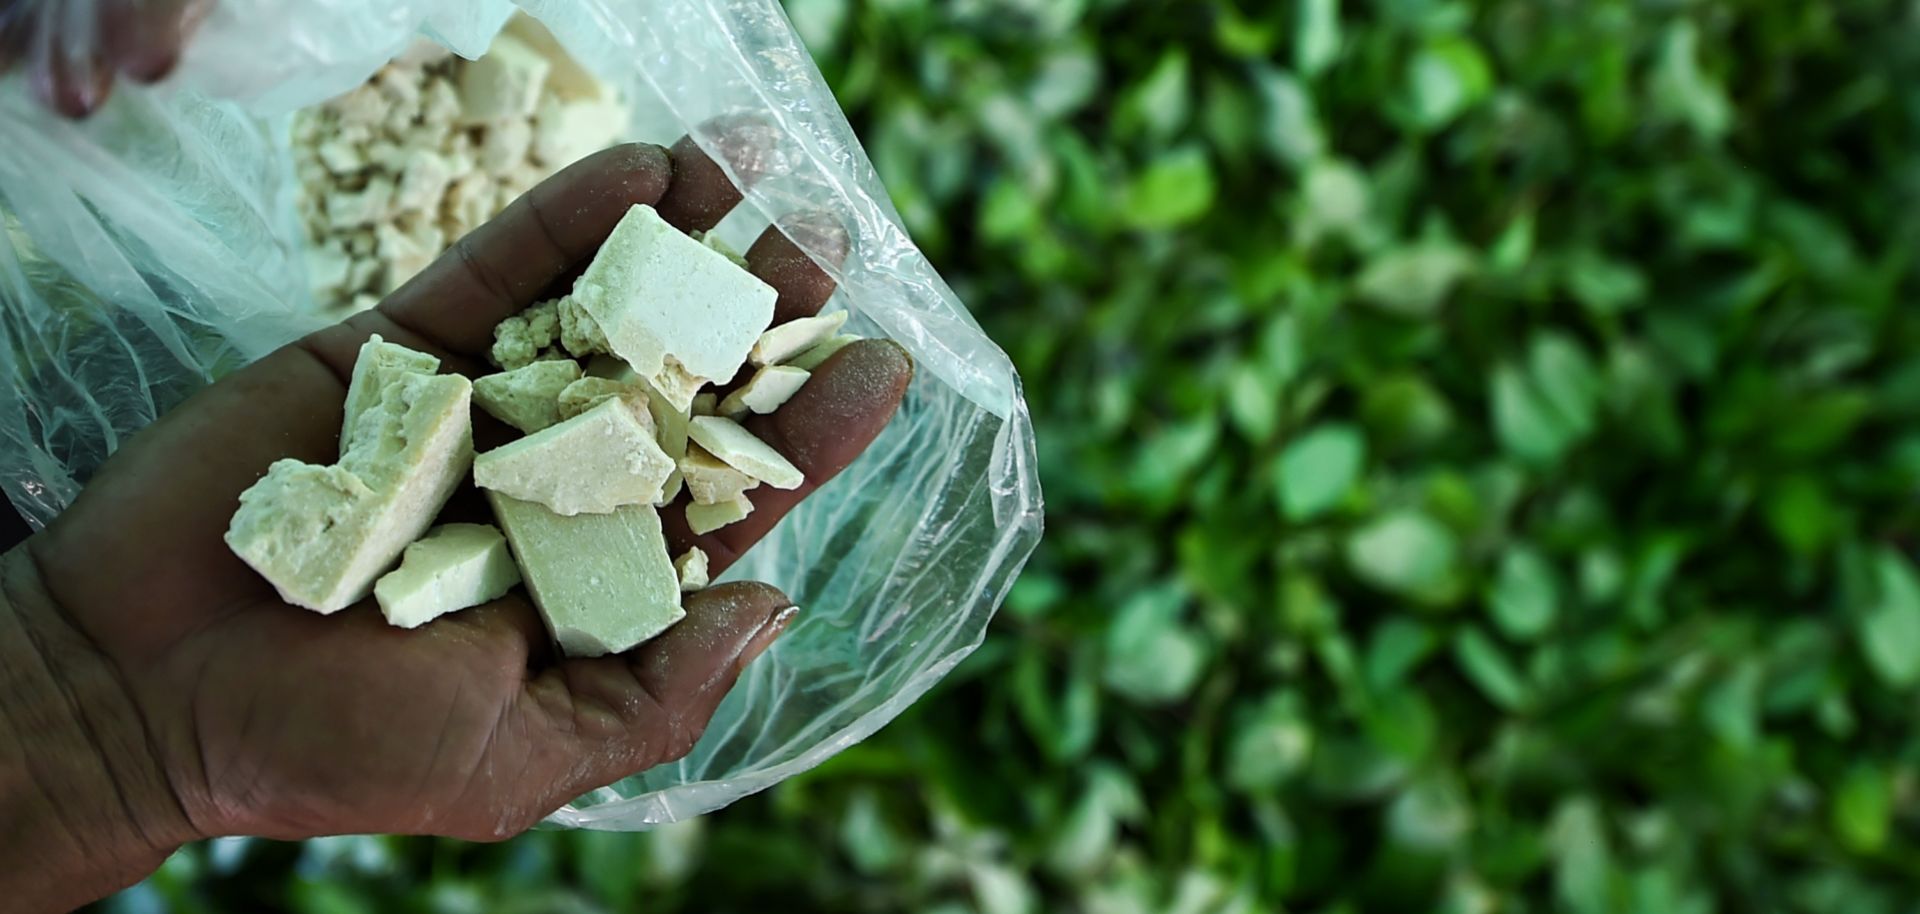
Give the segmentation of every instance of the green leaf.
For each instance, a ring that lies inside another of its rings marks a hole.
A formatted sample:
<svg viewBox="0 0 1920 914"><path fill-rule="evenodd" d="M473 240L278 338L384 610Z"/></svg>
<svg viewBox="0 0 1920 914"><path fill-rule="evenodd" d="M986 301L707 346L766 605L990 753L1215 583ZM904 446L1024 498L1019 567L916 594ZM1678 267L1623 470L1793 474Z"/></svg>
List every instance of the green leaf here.
<svg viewBox="0 0 1920 914"><path fill-rule="evenodd" d="M1005 243L1017 239L1033 230L1040 219L1039 202L1031 191L1014 181L1002 179L994 183L982 202L979 218L979 231L982 238L992 243Z"/></svg>
<svg viewBox="0 0 1920 914"><path fill-rule="evenodd" d="M1269 152L1282 161L1297 164L1312 161L1322 156L1327 147L1326 136L1311 95L1291 73L1273 68L1256 67L1253 71L1256 87L1267 111L1262 124L1262 137Z"/></svg>
<svg viewBox="0 0 1920 914"><path fill-rule="evenodd" d="M1302 74L1309 78L1317 76L1333 63L1339 53L1342 39L1339 12L1339 0L1304 0L1297 5L1294 66Z"/></svg>
<svg viewBox="0 0 1920 914"><path fill-rule="evenodd" d="M1437 389L1419 375L1396 374L1376 379L1366 388L1360 411L1369 432L1369 439L1382 443L1384 448L1413 450L1440 440L1451 430L1454 420L1451 406Z"/></svg>
<svg viewBox="0 0 1920 914"><path fill-rule="evenodd" d="M1305 768L1312 753L1314 734L1298 695L1291 692L1280 692L1265 698L1256 710L1238 723L1231 732L1227 751L1226 782L1237 791L1254 792L1277 788Z"/></svg>
<svg viewBox="0 0 1920 914"><path fill-rule="evenodd" d="M1136 227L1150 229L1173 228L1196 220L1212 208L1215 194L1215 180L1212 166L1205 152L1197 146L1185 146L1164 154L1157 158L1129 184L1125 197L1124 220Z"/></svg>
<svg viewBox="0 0 1920 914"><path fill-rule="evenodd" d="M1530 690L1500 648L1480 628L1469 626L1461 630L1454 640L1455 659L1462 671L1493 704L1509 711L1518 711L1530 702Z"/></svg>
<svg viewBox="0 0 1920 914"><path fill-rule="evenodd" d="M1494 430L1503 447L1514 456L1535 464L1544 464L1557 460L1573 441L1574 433L1567 420L1536 387L1532 379L1513 366L1504 364L1495 368L1490 379L1490 400Z"/></svg>
<svg viewBox="0 0 1920 914"><path fill-rule="evenodd" d="M1882 549L1875 555L1874 566L1878 590L1878 600L1858 621L1858 636L1869 666L1880 679L1890 687L1905 689L1920 681L1920 583L1906 559L1891 549Z"/></svg>
<svg viewBox="0 0 1920 914"><path fill-rule="evenodd" d="M1148 136L1157 141L1166 139L1180 129L1189 117L1191 96L1188 57L1184 50L1176 46L1163 53L1152 71L1130 91L1122 107L1123 116L1130 122L1139 124Z"/></svg>
<svg viewBox="0 0 1920 914"><path fill-rule="evenodd" d="M1347 561L1362 580L1386 592L1428 603L1446 603L1458 594L1458 545L1452 532L1426 515L1410 511L1401 511L1375 518L1348 537L1346 549Z"/></svg>
<svg viewBox="0 0 1920 914"><path fill-rule="evenodd" d="M839 829L840 844L857 870L868 875L880 874L894 868L902 859L908 847L896 830L888 823L874 790L862 789L855 792L847 804Z"/></svg>
<svg viewBox="0 0 1920 914"><path fill-rule="evenodd" d="M1619 909L1614 902L1614 867L1610 845L1599 805L1590 797L1581 796L1563 800L1554 813L1548 826L1548 841L1555 859L1554 872L1554 891L1563 909L1574 914L1610 914Z"/></svg>
<svg viewBox="0 0 1920 914"><path fill-rule="evenodd" d="M1277 434L1281 413L1280 393L1278 387L1270 382L1259 366L1242 363L1233 368L1227 378L1226 395L1228 413L1238 430L1252 442L1265 442Z"/></svg>
<svg viewBox="0 0 1920 914"><path fill-rule="evenodd" d="M1529 353L1529 369L1540 398L1559 413L1571 435L1577 439L1592 431L1602 389L1598 370L1585 351L1568 336L1553 331L1536 335Z"/></svg>
<svg viewBox="0 0 1920 914"><path fill-rule="evenodd" d="M1356 281L1356 292L1361 300L1387 312L1411 318L1431 316L1443 304L1457 282L1466 275L1473 265L1472 259L1464 250L1445 242L1430 241L1411 246L1392 248L1369 262Z"/></svg>
<svg viewBox="0 0 1920 914"><path fill-rule="evenodd" d="M1336 505L1357 479L1365 461L1365 440L1358 428L1345 424L1328 424L1309 430L1291 442L1281 454L1277 466L1277 488L1284 513L1291 521L1311 520Z"/></svg>
<svg viewBox="0 0 1920 914"><path fill-rule="evenodd" d="M1741 663L1703 696L1701 710L1708 728L1727 745L1740 750L1751 750L1757 746L1760 734L1759 703L1763 672L1761 664L1755 660Z"/></svg>
<svg viewBox="0 0 1920 914"><path fill-rule="evenodd" d="M1365 661L1366 678L1370 687L1379 692L1387 692L1400 687L1404 679L1439 646L1439 639L1430 626L1415 620L1396 617L1383 621L1375 630L1370 640Z"/></svg>
<svg viewBox="0 0 1920 914"><path fill-rule="evenodd" d="M1766 519L1774 534L1789 548L1804 555L1815 553L1832 541L1839 531L1843 522L1818 479L1810 475L1797 474L1781 480L1770 492L1764 505Z"/></svg>
<svg viewBox="0 0 1920 914"><path fill-rule="evenodd" d="M1261 337L1261 362L1267 372L1268 380L1276 387L1282 387L1292 382L1299 373L1302 363L1302 349L1299 321L1292 313L1284 313L1275 317L1266 324Z"/></svg>
<svg viewBox="0 0 1920 914"><path fill-rule="evenodd" d="M1536 639L1551 627L1558 611L1559 585L1553 569L1538 551L1523 543L1509 546L1502 556L1495 580L1487 597L1489 608L1497 625L1508 637L1524 640Z"/></svg>
<svg viewBox="0 0 1920 914"><path fill-rule="evenodd" d="M1834 831L1844 846L1856 853L1874 854L1884 847L1889 836L1893 803L1892 787L1886 775L1868 765L1861 764L1851 769L1839 784L1833 796L1831 814Z"/></svg>
<svg viewBox="0 0 1920 914"><path fill-rule="evenodd" d="M1106 635L1107 652L1104 681L1117 692L1143 704L1162 704L1176 701L1187 695L1204 671L1208 653L1205 641L1181 622L1185 601L1184 592L1174 585L1163 585L1139 591L1122 605Z"/></svg>
<svg viewBox="0 0 1920 914"><path fill-rule="evenodd" d="M1626 310L1642 301L1646 294L1647 281L1643 273L1631 264L1612 260L1593 249L1583 247L1575 250L1566 260L1566 282L1573 297L1592 312L1598 314L1610 314Z"/></svg>
<svg viewBox="0 0 1920 914"><path fill-rule="evenodd" d="M1724 88L1701 70L1699 63L1699 34L1692 20L1680 19L1667 30L1654 71L1651 97L1658 103L1657 108L1687 124L1704 137L1715 140L1727 132L1733 121L1732 106Z"/></svg>
<svg viewBox="0 0 1920 914"><path fill-rule="evenodd" d="M1418 125L1429 129L1443 126L1486 96L1493 86L1492 67L1475 43L1463 37L1450 36L1434 42L1415 54L1409 63L1408 82L1415 120Z"/></svg>

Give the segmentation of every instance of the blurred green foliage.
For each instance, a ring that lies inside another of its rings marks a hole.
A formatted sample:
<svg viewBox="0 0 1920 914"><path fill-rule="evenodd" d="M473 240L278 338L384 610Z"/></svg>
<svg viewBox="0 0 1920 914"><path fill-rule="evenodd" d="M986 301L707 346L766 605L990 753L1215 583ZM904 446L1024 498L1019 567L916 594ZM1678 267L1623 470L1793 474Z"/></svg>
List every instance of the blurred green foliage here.
<svg viewBox="0 0 1920 914"><path fill-rule="evenodd" d="M1212 3L1135 0L791 0L790 8L920 242L1019 365L1036 415L1049 535L979 653L899 722L812 773L710 818L652 834L536 833L495 847L399 838L217 843L190 850L111 909L202 911L904 911L957 914L1441 911L1446 912L1910 912L1920 879L1920 581L1913 562L1920 487L1920 12L1910 3L1354 0Z"/></svg>

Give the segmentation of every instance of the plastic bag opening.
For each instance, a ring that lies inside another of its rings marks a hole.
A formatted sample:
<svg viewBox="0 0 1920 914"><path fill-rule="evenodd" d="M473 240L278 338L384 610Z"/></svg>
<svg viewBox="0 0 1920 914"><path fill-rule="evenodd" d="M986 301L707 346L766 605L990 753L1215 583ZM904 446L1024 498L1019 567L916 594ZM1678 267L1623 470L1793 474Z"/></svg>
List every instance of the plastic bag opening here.
<svg viewBox="0 0 1920 914"><path fill-rule="evenodd" d="M633 830L709 812L815 765L887 723L970 652L1040 534L1041 510L1031 426L1015 372L908 238L872 167L781 9L771 0L526 0L520 7L632 103L629 138L665 144L685 132L740 179L715 125L749 117L765 124L767 141L742 205L716 229L725 241L743 242L786 213L824 213L848 228L852 253L829 271L841 284L829 308L846 307L852 332L894 338L911 353L919 370L900 413L865 456L793 513L725 577L765 580L785 590L805 610L779 642L747 671L689 756L592 793L553 814L554 825ZM185 58L177 80L157 90L123 90L89 122L65 123L40 110L14 76L0 85L0 211L10 242L0 259L0 368L11 381L0 398L0 485L29 522L41 527L74 499L91 472L131 434L214 379L319 326L303 271L304 236L294 213L287 133L292 112L354 87L419 35L477 57L516 8L503 2L336 0L222 0Z"/></svg>

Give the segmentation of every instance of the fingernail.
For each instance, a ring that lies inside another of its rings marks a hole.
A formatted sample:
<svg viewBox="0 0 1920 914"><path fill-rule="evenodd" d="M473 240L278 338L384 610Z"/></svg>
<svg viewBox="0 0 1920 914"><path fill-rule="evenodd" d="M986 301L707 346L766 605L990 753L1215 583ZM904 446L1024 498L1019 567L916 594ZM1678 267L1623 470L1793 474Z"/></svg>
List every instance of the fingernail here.
<svg viewBox="0 0 1920 914"><path fill-rule="evenodd" d="M739 663L742 668L750 664L770 647L784 631L792 620L801 611L799 606L790 606L777 612L755 633L741 651Z"/></svg>

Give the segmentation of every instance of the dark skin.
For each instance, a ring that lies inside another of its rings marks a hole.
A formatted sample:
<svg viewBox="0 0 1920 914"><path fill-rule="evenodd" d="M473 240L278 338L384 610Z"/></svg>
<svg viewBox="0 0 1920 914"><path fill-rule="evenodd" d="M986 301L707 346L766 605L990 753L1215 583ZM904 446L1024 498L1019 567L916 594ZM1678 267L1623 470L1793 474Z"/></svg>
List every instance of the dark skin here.
<svg viewBox="0 0 1920 914"><path fill-rule="evenodd" d="M117 77L145 84L159 81L174 69L189 40L213 6L213 0L93 0L84 4L55 0L0 0L0 73L18 65L24 67L30 87L43 104L67 117L84 117L96 111L108 98Z"/></svg>
<svg viewBox="0 0 1920 914"><path fill-rule="evenodd" d="M484 375L493 324L569 282L632 203L650 203L681 230L709 229L741 198L722 170L687 139L670 149L636 145L612 148L565 169L468 237L376 309L311 335L216 383L127 442L56 522L0 559L0 821L0 892L11 910L62 910L140 880L185 841L236 833L284 839L343 833L410 833L495 841L522 831L577 795L687 753L741 670L787 626L795 611L781 592L763 584L725 584L688 597L686 620L636 651L597 659L558 658L524 591L407 631L388 626L370 600L328 617L287 605L221 541L238 495L282 456L325 464L336 458L343 397L357 349L371 333L441 357L447 370ZM750 518L701 538L687 532L683 501L662 511L674 551L700 544L719 573L770 529L787 510L854 460L893 416L913 373L900 347L877 339L843 348L781 409L748 424L807 475L799 490L756 489ZM818 312L834 283L786 234L806 237L814 250L844 256L844 236L818 217L781 220L749 249L749 268L778 290L777 322ZM482 450L506 439L502 427L478 415L475 434ZM457 495L447 516L483 510L472 491Z"/></svg>

